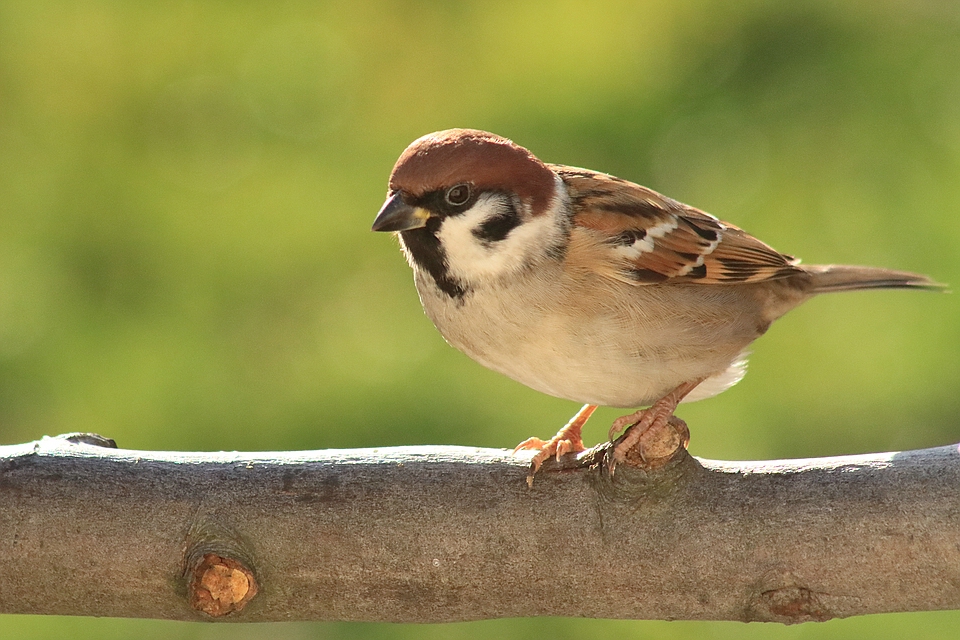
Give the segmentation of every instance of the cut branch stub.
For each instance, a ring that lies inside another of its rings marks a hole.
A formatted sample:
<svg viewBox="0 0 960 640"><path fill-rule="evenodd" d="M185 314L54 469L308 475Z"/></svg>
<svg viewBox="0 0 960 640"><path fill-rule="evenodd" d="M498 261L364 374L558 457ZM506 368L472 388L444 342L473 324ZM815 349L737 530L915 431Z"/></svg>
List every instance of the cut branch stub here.
<svg viewBox="0 0 960 640"><path fill-rule="evenodd" d="M673 460L679 455L684 455L690 438L690 433L685 421L675 416L671 416L667 423L658 429L651 428L641 435L636 445L628 451L625 463L635 466L651 469L660 468ZM628 435L624 433L621 439Z"/></svg>
<svg viewBox="0 0 960 640"><path fill-rule="evenodd" d="M222 557L212 552L203 555L198 564L193 568L189 591L190 604L195 610L203 612L212 617L219 617L241 611L258 592L258 586L252 571L240 562L231 558Z"/></svg>
<svg viewBox="0 0 960 640"><path fill-rule="evenodd" d="M186 596L192 609L216 618L241 612L260 590L254 569L257 565L251 547L238 530L224 519L225 513L217 517L197 517L192 524L184 545L183 576L187 591Z"/></svg>

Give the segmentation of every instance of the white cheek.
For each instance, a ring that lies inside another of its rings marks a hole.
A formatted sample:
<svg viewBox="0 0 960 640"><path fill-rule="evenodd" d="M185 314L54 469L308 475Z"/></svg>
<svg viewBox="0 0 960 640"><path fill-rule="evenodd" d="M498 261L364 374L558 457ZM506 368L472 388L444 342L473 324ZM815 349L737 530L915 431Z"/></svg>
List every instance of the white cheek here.
<svg viewBox="0 0 960 640"><path fill-rule="evenodd" d="M504 240L492 242L483 242L472 233L485 221L497 215L502 209L500 196L488 196L479 200L472 208L463 214L445 219L437 235L445 251L448 268L454 277L464 282L481 282L506 276L521 270L550 247L554 246L562 235L552 211L534 218L529 218L510 231Z"/></svg>

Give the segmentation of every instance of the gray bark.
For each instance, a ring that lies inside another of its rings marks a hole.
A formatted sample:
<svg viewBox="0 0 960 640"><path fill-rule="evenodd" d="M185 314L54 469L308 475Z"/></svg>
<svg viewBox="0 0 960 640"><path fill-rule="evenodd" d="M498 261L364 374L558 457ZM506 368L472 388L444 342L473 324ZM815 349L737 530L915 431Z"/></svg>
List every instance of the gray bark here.
<svg viewBox="0 0 960 640"><path fill-rule="evenodd" d="M960 454L955 446L908 452L806 460L719 462L693 458L681 449L671 462L654 471L621 464L612 477L601 463L604 447L561 465L548 463L527 488L527 461L502 450L455 447L421 447L269 453L187 453L131 451L95 446L91 438L57 438L0 448L0 612L208 620L221 613L197 605L197 594L215 602L224 583L247 601L220 620L342 620L432 622L547 615L614 618L806 621L870 613L960 608ZM202 573L225 557L214 572Z"/></svg>

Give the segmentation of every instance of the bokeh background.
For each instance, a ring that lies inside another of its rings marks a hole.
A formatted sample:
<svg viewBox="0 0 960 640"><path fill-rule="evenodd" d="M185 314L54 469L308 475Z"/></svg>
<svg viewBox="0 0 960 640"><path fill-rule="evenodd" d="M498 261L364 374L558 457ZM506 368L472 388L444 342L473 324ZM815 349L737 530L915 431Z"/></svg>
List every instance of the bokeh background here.
<svg viewBox="0 0 960 640"><path fill-rule="evenodd" d="M390 236L368 232L394 161L406 144L426 132L456 126L484 128L512 138L546 160L589 167L638 181L724 218L806 261L864 263L915 270L960 285L960 3L929 0L766 1L654 0L643 2L355 2L62 2L0 0L0 443L17 443L68 431L97 431L132 449L265 450L443 443L505 448L530 435L550 436L577 408L487 371L444 344L420 309L409 271ZM821 456L935 446L960 440L960 296L913 292L871 292L822 297L789 314L756 344L746 380L718 398L680 408L693 429L692 451L699 456L733 459ZM486 637L763 638L949 637L960 623L960 612L876 616L789 628L756 624L539 619L434 626L353 624L211 625L128 620L0 616L1 638L482 638ZM585 431L588 442L600 441L617 410L601 409Z"/></svg>

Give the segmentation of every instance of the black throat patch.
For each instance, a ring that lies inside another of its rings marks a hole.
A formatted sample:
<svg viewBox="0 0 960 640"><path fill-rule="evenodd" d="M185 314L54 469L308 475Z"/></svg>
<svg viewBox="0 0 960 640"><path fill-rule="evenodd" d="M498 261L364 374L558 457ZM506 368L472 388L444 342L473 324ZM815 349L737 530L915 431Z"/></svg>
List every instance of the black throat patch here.
<svg viewBox="0 0 960 640"><path fill-rule="evenodd" d="M440 224L440 220L436 218L430 218L425 227L399 232L403 243L418 266L428 272L439 289L447 295L457 300L462 300L469 290L457 280L451 276L443 247L435 234Z"/></svg>

